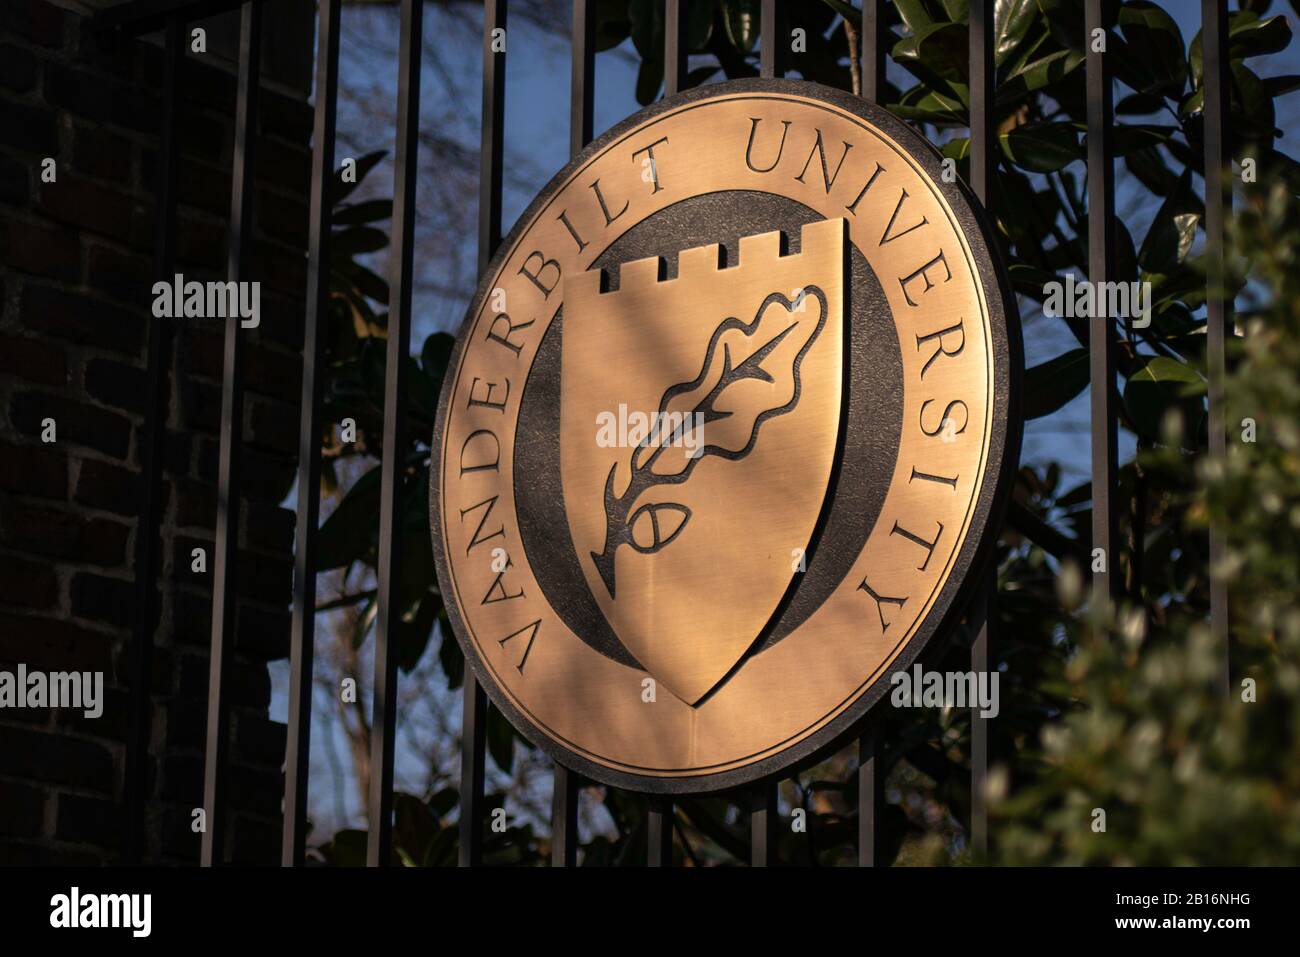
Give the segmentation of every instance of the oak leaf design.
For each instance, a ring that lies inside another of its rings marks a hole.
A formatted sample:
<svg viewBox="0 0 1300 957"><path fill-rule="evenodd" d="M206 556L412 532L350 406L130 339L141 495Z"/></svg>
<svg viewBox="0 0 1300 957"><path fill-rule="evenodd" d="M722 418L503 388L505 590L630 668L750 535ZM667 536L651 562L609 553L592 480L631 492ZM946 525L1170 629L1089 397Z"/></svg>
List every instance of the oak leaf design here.
<svg viewBox="0 0 1300 957"><path fill-rule="evenodd" d="M801 394L800 365L827 323L828 299L823 290L810 284L792 299L777 291L766 296L749 324L729 316L712 333L697 377L674 385L665 390L649 434L634 448L627 462L612 465L604 486L605 540L602 551L590 555L612 599L615 595L615 554L624 543L641 554L654 554L673 542L683 532L693 513L687 505L671 501L635 506L647 491L661 485L680 485L688 481L697 464L711 456L735 462L753 451L762 423L795 409ZM693 442L684 441L694 429Z"/></svg>

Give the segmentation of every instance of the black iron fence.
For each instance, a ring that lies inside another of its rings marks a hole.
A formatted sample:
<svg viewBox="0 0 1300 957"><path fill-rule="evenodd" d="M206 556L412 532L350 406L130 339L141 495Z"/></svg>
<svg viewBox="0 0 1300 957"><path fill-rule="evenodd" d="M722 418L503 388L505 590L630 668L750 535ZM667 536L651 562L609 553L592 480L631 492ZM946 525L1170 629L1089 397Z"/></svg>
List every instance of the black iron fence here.
<svg viewBox="0 0 1300 957"><path fill-rule="evenodd" d="M308 245L308 278L301 408L282 863L301 866L305 852L321 463L319 450L331 223L329 190L334 164L341 0L319 0ZM273 0L131 0L96 16L96 28L132 36L162 30L165 52L154 249L154 275L171 276L176 246L176 166L177 84L188 22L239 7L241 22L228 259L229 279L243 275L250 228L252 152L257 112L262 4ZM225 330L214 586L204 788L203 865L220 864L227 817L229 710L227 675L235 628L235 588L244 388L240 320L235 314ZM149 683L159 561L162 502L162 439L169 341L167 320L152 319L148 345L149 396L141 442L143 489L135 555L136 613L129 673L133 698L124 797L126 808L124 859L139 860L143 846L150 723ZM423 0L400 0L395 183L383 438L384 449L406 445L404 361L409 352L421 62ZM1223 455L1227 441L1222 413L1225 329L1231 307L1220 292L1224 270L1224 222L1232 194L1215 186L1230 164L1225 127L1228 98L1227 0L1202 0L1203 40L1205 219L1209 275L1207 323L1210 451ZM391 643L398 609L402 476L398 455L383 457L367 862L378 867L391 858L397 672ZM1102 43L1088 42L1086 64L1088 206L1088 278L1102 283L1116 272L1112 76ZM1093 549L1112 557L1118 544L1116 318L1106 316L1089 324ZM506 52L492 50L493 32L506 27L507 0L485 0L478 264L483 271L501 239ZM970 0L970 189L988 209L995 161L994 96L994 0ZM487 698L468 669L464 682L460 863L473 866L482 860ZM574 155L593 138L595 2L573 0L570 144ZM876 804L880 797L875 741L869 723L858 738L859 864L874 864ZM886 0L863 0L860 39L862 94L875 101L885 87ZM578 779L572 771L555 767L552 865L576 864ZM970 834L975 851L987 849L988 719L972 714ZM777 781L767 781L751 793L751 864L774 863ZM997 579L992 572L969 613L972 669L986 672L992 659ZM665 0L665 94L676 93L686 82L686 26L681 0ZM1223 650L1222 684L1227 691L1227 588L1212 568L1223 551L1221 532L1210 531L1211 627ZM764 78L782 75L781 3L762 0L760 67ZM649 862L653 867L671 864L672 806L667 798L650 797ZM1085 35L1091 39L1110 32L1104 0L1085 0ZM1120 589L1115 563L1107 559L1093 574L1094 592L1118 598Z"/></svg>

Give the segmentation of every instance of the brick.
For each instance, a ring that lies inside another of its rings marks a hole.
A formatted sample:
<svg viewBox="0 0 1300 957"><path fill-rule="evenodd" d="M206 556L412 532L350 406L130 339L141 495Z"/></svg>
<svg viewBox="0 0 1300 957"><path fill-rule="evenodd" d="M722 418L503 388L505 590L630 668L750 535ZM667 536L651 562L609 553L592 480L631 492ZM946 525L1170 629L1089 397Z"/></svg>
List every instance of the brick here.
<svg viewBox="0 0 1300 957"><path fill-rule="evenodd" d="M278 863L277 852L281 837L281 824L238 813L233 820L233 847L231 853L231 862L241 865L255 865L270 866ZM282 794L283 788L281 784L277 786Z"/></svg>
<svg viewBox="0 0 1300 957"><path fill-rule="evenodd" d="M190 437L187 433L176 432L168 430L163 437L162 458L165 472L175 476L189 475L193 456L193 444Z"/></svg>
<svg viewBox="0 0 1300 957"><path fill-rule="evenodd" d="M179 527L189 527L214 528L217 511L217 490L215 485L185 478L175 483L177 508L175 524Z"/></svg>
<svg viewBox="0 0 1300 957"><path fill-rule="evenodd" d="M0 373L14 375L29 381L61 388L67 384L68 374L63 350L49 343L33 338L0 334Z"/></svg>
<svg viewBox="0 0 1300 957"><path fill-rule="evenodd" d="M292 145L263 135L256 144L254 158L254 182L261 184L275 184L301 196L307 193L311 178L310 151L306 146Z"/></svg>
<svg viewBox="0 0 1300 957"><path fill-rule="evenodd" d="M117 37L105 36L96 30L90 17L78 21L77 52L75 62L94 66L96 72L107 72L122 80L129 81L133 80L139 58L140 48L136 43L123 42Z"/></svg>
<svg viewBox="0 0 1300 957"><path fill-rule="evenodd" d="M29 51L13 44L0 45L0 85L16 92L23 93L34 89L38 76L38 62L35 56Z"/></svg>
<svg viewBox="0 0 1300 957"><path fill-rule="evenodd" d="M173 751L204 750L206 741L206 708L202 702L175 699L168 703L166 718L166 733L165 744L167 749Z"/></svg>
<svg viewBox="0 0 1300 957"><path fill-rule="evenodd" d="M212 605L211 595L198 595L186 590L178 590L173 597L174 621L174 638L177 644L188 646L206 651L210 646Z"/></svg>
<svg viewBox="0 0 1300 957"><path fill-rule="evenodd" d="M22 504L10 499L0 505L0 520L7 545L27 552L106 566L121 566L125 564L128 526L105 519L89 519L73 513Z"/></svg>
<svg viewBox="0 0 1300 957"><path fill-rule="evenodd" d="M64 396L27 392L19 392L12 395L10 409L11 422L18 431L34 437L40 437L43 418L53 418L56 424L57 442L62 443L68 442L98 450L119 459L125 459L129 446L131 426L127 419L115 413L75 401Z"/></svg>
<svg viewBox="0 0 1300 957"><path fill-rule="evenodd" d="M97 460L86 459L81 464L75 495L77 503L104 510L128 517L136 516L140 513L141 480L138 472Z"/></svg>
<svg viewBox="0 0 1300 957"><path fill-rule="evenodd" d="M125 254L106 246L92 245L88 248L86 282L92 288L135 308L152 310L154 295L152 289L154 282L151 261L143 255Z"/></svg>
<svg viewBox="0 0 1300 957"><path fill-rule="evenodd" d="M101 671L108 677L112 664L110 637L66 621L0 612L0 661L24 662L31 668L54 670Z"/></svg>
<svg viewBox="0 0 1300 957"><path fill-rule="evenodd" d="M50 608L58 599L58 582L53 570L49 565L30 561L14 556L0 555L0 603L25 606L35 609Z"/></svg>
<svg viewBox="0 0 1300 957"><path fill-rule="evenodd" d="M296 474L296 465L294 459L263 454L252 449L246 449L242 462L241 491L248 500L275 503L283 501L293 487ZM217 474L214 467L204 474ZM211 460L216 461L215 453Z"/></svg>
<svg viewBox="0 0 1300 957"><path fill-rule="evenodd" d="M219 225L188 215L182 215L178 229L177 257L179 263L211 272L209 276L193 275L193 267L185 270L186 280L218 279L224 281L228 250L227 231L224 225Z"/></svg>
<svg viewBox="0 0 1300 957"><path fill-rule="evenodd" d="M0 29L13 32L46 47L58 47L64 43L65 17L63 11L41 0L6 0L0 7Z"/></svg>
<svg viewBox="0 0 1300 957"><path fill-rule="evenodd" d="M246 538L249 545L255 547L286 555L292 551L297 517L293 511L271 504L255 502L247 505L244 513L246 517Z"/></svg>
<svg viewBox="0 0 1300 957"><path fill-rule="evenodd" d="M203 763L200 757L192 755L171 755L164 758L162 764L162 779L163 783L162 796L164 800L182 802L192 807L200 806L203 786Z"/></svg>
<svg viewBox="0 0 1300 957"><path fill-rule="evenodd" d="M89 396L105 404L143 415L149 399L149 378L145 370L109 360L92 359L87 363L85 373L85 388Z"/></svg>
<svg viewBox="0 0 1300 957"><path fill-rule="evenodd" d="M268 287L291 296L302 296L305 291L307 258L305 250L299 249L291 251L273 242L259 240L253 244L252 254L259 267L259 276L263 278L263 295L264 299Z"/></svg>
<svg viewBox="0 0 1300 957"><path fill-rule="evenodd" d="M258 344L246 351L246 382L250 391L296 404L301 396L302 361L300 356L287 354ZM296 432L293 445L296 449Z"/></svg>
<svg viewBox="0 0 1300 957"><path fill-rule="evenodd" d="M143 91L138 87L59 63L50 63L46 70L45 89L46 97L49 102L77 116L102 122L110 122L133 131L151 133L159 129L160 99L155 93Z"/></svg>
<svg viewBox="0 0 1300 957"><path fill-rule="evenodd" d="M249 400L251 428L249 438L250 444L271 451L291 455L297 450L298 438L298 418L296 409L281 403L253 398Z"/></svg>
<svg viewBox="0 0 1300 957"><path fill-rule="evenodd" d="M312 135L313 111L306 103L269 90L263 95L260 105L264 130L272 130L278 135L295 142L307 142Z"/></svg>
<svg viewBox="0 0 1300 957"><path fill-rule="evenodd" d="M71 794L59 794L57 799L56 838L65 841L108 845L120 836L123 823L123 814L120 806L111 801Z"/></svg>
<svg viewBox="0 0 1300 957"><path fill-rule="evenodd" d="M270 702L271 687L269 673L265 667L238 666L239 658L231 672L229 691L231 706L237 708L244 707L264 710ZM181 658L179 693L183 696L206 701L209 674L207 656L187 655Z"/></svg>
<svg viewBox="0 0 1300 957"><path fill-rule="evenodd" d="M53 568L48 565L30 561L16 556L0 556L0 603L24 606L32 610L38 611L52 608L58 602L59 584Z"/></svg>
<svg viewBox="0 0 1300 957"><path fill-rule="evenodd" d="M44 808L47 797L46 791L16 783L0 781L0 835L34 837L40 835L43 828Z"/></svg>
<svg viewBox="0 0 1300 957"><path fill-rule="evenodd" d="M221 406L221 390L219 386L199 381L185 380L182 387L181 416L186 427L209 432L216 432L220 426Z"/></svg>
<svg viewBox="0 0 1300 957"><path fill-rule="evenodd" d="M0 738L0 764L9 774L111 794L113 783L113 759L106 747L96 742L18 729L8 729Z"/></svg>
<svg viewBox="0 0 1300 957"><path fill-rule="evenodd" d="M75 230L57 228L31 221L22 222L7 217L0 225L0 245L5 249L6 265L26 273L71 282L77 281L81 274L80 242Z"/></svg>
<svg viewBox="0 0 1300 957"><path fill-rule="evenodd" d="M146 330L145 318L135 312L79 294L72 294L28 282L24 288L21 309L22 321L25 328L77 344L97 346L127 356L139 356L143 349Z"/></svg>
<svg viewBox="0 0 1300 957"><path fill-rule="evenodd" d="M0 145L35 154L41 157L56 155L58 150L57 114L43 106L33 106L6 100L5 104L6 120L0 124Z"/></svg>
<svg viewBox="0 0 1300 957"><path fill-rule="evenodd" d="M278 559L241 551L238 564L240 594L254 600L282 606L292 600L293 565L289 559Z"/></svg>
<svg viewBox="0 0 1300 957"><path fill-rule="evenodd" d="M253 765L267 767L278 771L284 761L287 736L287 726L260 715L241 713L236 716L235 739L235 753L238 759Z"/></svg>
<svg viewBox="0 0 1300 957"><path fill-rule="evenodd" d="M66 502L68 495L68 462L66 454L54 447L41 444L31 445L11 445L0 441L0 489Z"/></svg>
<svg viewBox="0 0 1300 957"><path fill-rule="evenodd" d="M132 145L129 140L105 129L77 124L74 130L73 143L73 165L75 169L93 176L128 185L131 175Z"/></svg>
<svg viewBox="0 0 1300 957"><path fill-rule="evenodd" d="M255 220L263 231L269 235L295 246L306 247L308 227L308 208L306 204L297 200L288 199L278 194L263 190L256 194L257 208Z"/></svg>
<svg viewBox="0 0 1300 957"><path fill-rule="evenodd" d="M73 616L97 621L123 628L131 627L134 596L134 585L133 581L110 578L86 572L78 572L72 578L70 590L72 612Z"/></svg>
<svg viewBox="0 0 1300 957"><path fill-rule="evenodd" d="M7 155L0 155L0 201L19 206L28 205L30 193L31 166Z"/></svg>
<svg viewBox="0 0 1300 957"><path fill-rule="evenodd" d="M179 807L168 807L164 813L161 850L165 857L182 861L196 862L199 856L201 845L201 835L192 830L192 811L195 801L189 808Z"/></svg>
<svg viewBox="0 0 1300 957"><path fill-rule="evenodd" d="M288 642L292 615L286 610L271 611L241 603L237 609L236 651L253 659L261 661L272 661L287 658L289 651Z"/></svg>
<svg viewBox="0 0 1300 957"><path fill-rule="evenodd" d="M131 694L124 690L111 688L106 685L103 690L103 711L98 717L92 718L86 716L83 710L71 709L58 709L55 714L57 727L113 741L125 741L129 732L131 708Z"/></svg>
<svg viewBox="0 0 1300 957"><path fill-rule="evenodd" d="M272 342L295 353L302 352L305 309L302 290L297 290L294 295L286 296L277 293L265 283L262 287L259 334L262 342Z"/></svg>
<svg viewBox="0 0 1300 957"><path fill-rule="evenodd" d="M40 183L39 208L50 217L85 232L94 232L128 243L141 241L140 230L135 214L138 205L135 200L108 186L96 183L82 176L66 173L59 176L57 183Z"/></svg>

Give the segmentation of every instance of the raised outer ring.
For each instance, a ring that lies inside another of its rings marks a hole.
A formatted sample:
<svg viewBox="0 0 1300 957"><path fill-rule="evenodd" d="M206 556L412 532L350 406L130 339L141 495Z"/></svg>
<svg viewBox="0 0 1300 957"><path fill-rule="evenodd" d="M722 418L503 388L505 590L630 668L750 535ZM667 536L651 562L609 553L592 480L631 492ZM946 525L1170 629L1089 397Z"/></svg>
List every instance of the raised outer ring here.
<svg viewBox="0 0 1300 957"><path fill-rule="evenodd" d="M911 155L949 206L971 250L988 308L993 364L993 401L990 413L989 455L983 483L975 499L967 534L932 609L896 658L889 674L909 669L933 638L953 630L984 579L1011 492L1021 445L1020 395L1023 354L1017 302L983 210L962 182L944 182L940 155L927 140L889 112L860 97L812 82L781 79L743 79L696 88L662 99L617 124L586 147L552 178L516 222L485 270L456 339L441 390L432 442L432 464L438 461L454 379L450 372L459 363L474 316L479 312L507 255L536 215L572 174L612 141L659 114L686 104L742 93L775 93L821 100L878 127ZM696 776L657 777L614 770L568 750L523 717L496 684L466 632L455 600L447 601L450 573L444 554L438 494L441 476L430 476L430 523L436 569L448 617L470 667L491 701L523 736L564 766L592 780L633 791L667 795L715 792L740 787L770 776L785 775L816 762L854 737L867 713L889 690L889 682L884 674L851 705L824 726L779 753L739 768Z"/></svg>

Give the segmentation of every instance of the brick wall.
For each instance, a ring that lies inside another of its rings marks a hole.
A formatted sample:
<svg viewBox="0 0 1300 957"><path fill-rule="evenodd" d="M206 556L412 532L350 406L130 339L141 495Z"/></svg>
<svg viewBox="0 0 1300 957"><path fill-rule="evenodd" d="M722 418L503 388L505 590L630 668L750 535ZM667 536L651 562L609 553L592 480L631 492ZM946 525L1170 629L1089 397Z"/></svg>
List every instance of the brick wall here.
<svg viewBox="0 0 1300 957"><path fill-rule="evenodd" d="M89 721L77 710L0 709L0 864L112 862L118 855L128 710L127 661L133 616L133 552L141 484L139 453L152 282L151 250L160 102L161 50L131 39L102 50L85 17L39 0L6 0L0 7L0 551L0 668L105 671L106 701L102 718ZM238 861L277 861L285 728L267 719L271 689L267 662L287 655L294 513L281 507L295 476L311 112L301 98L265 91L256 167L255 238L249 278L262 280L262 325L247 331L246 454L239 569L240 604L232 682L232 819L229 854ZM165 320L174 331L165 445L165 504L154 675L149 859L181 862L197 859L199 836L191 831L191 810L201 805L222 360L222 320ZM189 279L224 279L235 86L230 72L193 55L184 62L180 125L178 269ZM208 574L190 573L193 547L207 548ZM57 182L41 182L41 161L56 159ZM57 422L57 443L41 442L41 421ZM310 45L312 20L303 16L301 26Z"/></svg>

